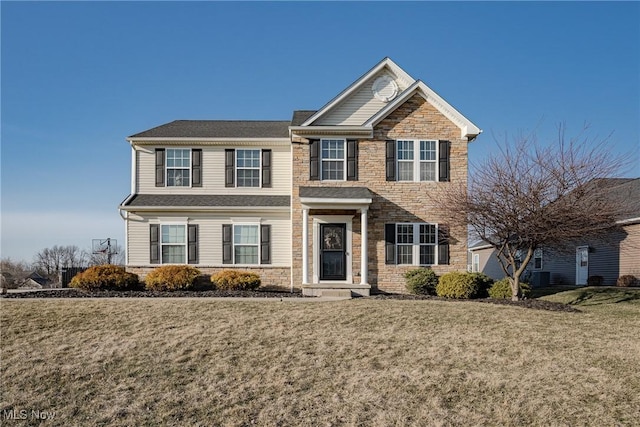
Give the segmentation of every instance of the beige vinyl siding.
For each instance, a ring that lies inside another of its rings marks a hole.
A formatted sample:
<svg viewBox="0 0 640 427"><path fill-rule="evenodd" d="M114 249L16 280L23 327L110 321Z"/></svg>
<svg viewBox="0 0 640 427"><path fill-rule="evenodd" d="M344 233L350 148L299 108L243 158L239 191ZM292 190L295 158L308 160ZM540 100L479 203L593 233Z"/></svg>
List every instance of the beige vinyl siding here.
<svg viewBox="0 0 640 427"><path fill-rule="evenodd" d="M633 275L640 278L640 224L634 224L624 227L624 230L627 234L624 240L620 244L620 275Z"/></svg>
<svg viewBox="0 0 640 427"><path fill-rule="evenodd" d="M375 75L361 86L357 91L344 100L325 115L312 124L317 125L361 125L388 104L379 100L374 96L372 90L373 84L377 78L384 74L392 76L398 86L398 93L402 91L407 87L401 80L396 77L388 70L382 70Z"/></svg>
<svg viewBox="0 0 640 427"><path fill-rule="evenodd" d="M186 148L202 148L202 187L155 187L155 147L138 147L137 154L137 192L141 194L252 194L285 195L290 194L291 184L291 151L290 146L243 146L239 147L227 146L195 146ZM272 149L272 188L225 188L225 151L228 148L253 149ZM172 147L167 144L156 148Z"/></svg>
<svg viewBox="0 0 640 427"><path fill-rule="evenodd" d="M262 224L271 225L271 249L272 263L267 266L282 267L289 267L291 263L291 225L289 213L266 213L252 212L227 214L217 213L177 213L173 214L161 213L148 213L143 217L133 214L129 220L128 230L129 252L129 266L144 266L149 265L150 247L149 224L153 223L172 222L173 217L178 222L183 222L186 217L189 224L198 224L199 265L206 266L230 266L222 263L222 225L242 222L253 223L259 218Z"/></svg>

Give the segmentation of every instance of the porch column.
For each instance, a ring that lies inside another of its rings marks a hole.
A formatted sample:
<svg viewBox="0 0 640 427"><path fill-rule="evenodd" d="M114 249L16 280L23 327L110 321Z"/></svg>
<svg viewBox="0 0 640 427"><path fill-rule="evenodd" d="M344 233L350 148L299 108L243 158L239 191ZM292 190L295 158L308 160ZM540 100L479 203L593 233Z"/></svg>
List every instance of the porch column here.
<svg viewBox="0 0 640 427"><path fill-rule="evenodd" d="M368 225L367 218L368 208L362 208L361 211L361 275L361 284L363 285L368 283Z"/></svg>
<svg viewBox="0 0 640 427"><path fill-rule="evenodd" d="M302 284L307 284L308 282L308 245L308 221L309 213L308 208L303 208L302 213L303 213L302 230Z"/></svg>

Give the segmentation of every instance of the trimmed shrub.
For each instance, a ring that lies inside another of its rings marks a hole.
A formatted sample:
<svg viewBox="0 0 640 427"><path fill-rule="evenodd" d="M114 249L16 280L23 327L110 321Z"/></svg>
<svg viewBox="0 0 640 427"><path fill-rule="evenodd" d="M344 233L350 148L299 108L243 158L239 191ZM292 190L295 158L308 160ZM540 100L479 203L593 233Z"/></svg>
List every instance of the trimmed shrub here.
<svg viewBox="0 0 640 427"><path fill-rule="evenodd" d="M186 265L165 265L154 269L145 278L145 285L146 289L154 291L171 291L192 289L196 280L200 275L200 271L193 267Z"/></svg>
<svg viewBox="0 0 640 427"><path fill-rule="evenodd" d="M604 277L599 275L588 276L587 282L588 286L602 286L604 282Z"/></svg>
<svg viewBox="0 0 640 427"><path fill-rule="evenodd" d="M509 278L505 277L505 278L495 282L488 290L489 297L495 299L509 299L512 297L512 293L511 286ZM520 282L520 287L522 296L525 297L529 295L530 291L530 287L528 283L524 282Z"/></svg>
<svg viewBox="0 0 640 427"><path fill-rule="evenodd" d="M438 296L457 299L467 299L477 297L479 289L479 282L472 273L450 272L440 277L438 285L436 287L436 292Z"/></svg>
<svg viewBox="0 0 640 427"><path fill-rule="evenodd" d="M490 277L483 273L477 272L475 273L469 273L473 278L473 280L477 282L478 288L477 297L483 298L488 296L488 291L495 281Z"/></svg>
<svg viewBox="0 0 640 427"><path fill-rule="evenodd" d="M101 265L91 267L75 275L70 282L70 287L86 290L129 290L138 289L140 286L138 275L127 272L124 267L112 265Z"/></svg>
<svg viewBox="0 0 640 427"><path fill-rule="evenodd" d="M211 281L216 288L222 290L255 290L260 286L261 282L260 276L255 273L245 271L233 270L224 270L211 276Z"/></svg>
<svg viewBox="0 0 640 427"><path fill-rule="evenodd" d="M407 291L413 294L434 295L436 294L436 287L438 283L438 277L433 270L426 268L418 268L420 269L415 269L405 272L403 275L406 280L406 287Z"/></svg>
<svg viewBox="0 0 640 427"><path fill-rule="evenodd" d="M635 276L631 275L625 275L621 276L617 279L616 286L621 287L627 287L636 286L640 285L640 280L638 280Z"/></svg>

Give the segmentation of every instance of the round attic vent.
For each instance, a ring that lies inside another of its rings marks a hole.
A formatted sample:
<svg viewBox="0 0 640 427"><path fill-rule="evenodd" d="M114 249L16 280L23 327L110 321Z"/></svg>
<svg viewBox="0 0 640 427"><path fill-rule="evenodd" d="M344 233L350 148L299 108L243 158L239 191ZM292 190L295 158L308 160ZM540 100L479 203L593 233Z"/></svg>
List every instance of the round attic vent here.
<svg viewBox="0 0 640 427"><path fill-rule="evenodd" d="M375 80L373 84L372 89L374 96L378 99L384 102L388 102L395 98L398 92L398 87L392 77L388 75L382 75Z"/></svg>

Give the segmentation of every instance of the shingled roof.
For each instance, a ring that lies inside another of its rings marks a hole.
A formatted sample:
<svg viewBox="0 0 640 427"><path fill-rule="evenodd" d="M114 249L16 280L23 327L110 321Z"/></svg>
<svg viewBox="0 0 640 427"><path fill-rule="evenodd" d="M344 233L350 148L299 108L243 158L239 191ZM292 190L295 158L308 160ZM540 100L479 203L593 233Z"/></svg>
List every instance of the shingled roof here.
<svg viewBox="0 0 640 427"><path fill-rule="evenodd" d="M246 121L240 120L236 121L226 120L178 120L132 135L128 138L288 138L289 134L288 130L290 123L289 121Z"/></svg>
<svg viewBox="0 0 640 427"><path fill-rule="evenodd" d="M297 110L293 112L293 116L291 122L291 126L298 126L305 122L311 116L316 113L316 110Z"/></svg>
<svg viewBox="0 0 640 427"><path fill-rule="evenodd" d="M123 206L138 207L290 207L290 197L285 195L192 195L136 194Z"/></svg>

